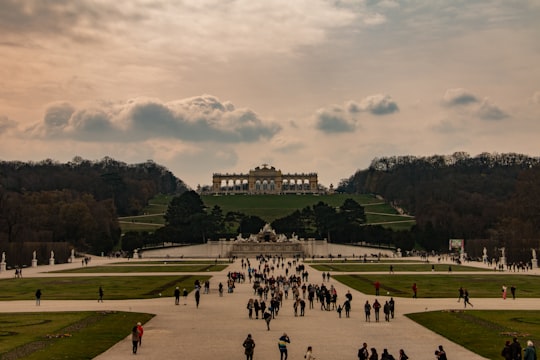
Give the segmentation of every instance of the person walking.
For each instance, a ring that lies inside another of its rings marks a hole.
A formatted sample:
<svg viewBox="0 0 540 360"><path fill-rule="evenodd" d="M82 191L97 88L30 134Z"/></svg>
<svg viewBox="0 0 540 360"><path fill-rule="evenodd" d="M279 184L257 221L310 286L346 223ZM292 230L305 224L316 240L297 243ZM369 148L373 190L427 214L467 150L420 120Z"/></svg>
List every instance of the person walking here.
<svg viewBox="0 0 540 360"><path fill-rule="evenodd" d="M37 289L36 293L35 294L36 302L36 306L40 306L40 302L42 294L41 289Z"/></svg>
<svg viewBox="0 0 540 360"><path fill-rule="evenodd" d="M378 360L378 354L376 349L375 348L371 348L371 354L368 360Z"/></svg>
<svg viewBox="0 0 540 360"><path fill-rule="evenodd" d="M530 340L527 341L527 346L524 351L524 353L523 360L535 360L537 359L536 350L534 346L534 343Z"/></svg>
<svg viewBox="0 0 540 360"><path fill-rule="evenodd" d="M458 293L459 293L457 302L460 302L461 299L464 298L464 291L463 287L461 287L458 289Z"/></svg>
<svg viewBox="0 0 540 360"><path fill-rule="evenodd" d="M143 326L142 326L141 322L138 322L136 326L137 327L138 335L138 339L139 337L138 343L139 347L142 346L142 339L144 332Z"/></svg>
<svg viewBox="0 0 540 360"><path fill-rule="evenodd" d="M175 305L179 305L180 299L180 291L178 286L177 286L174 291L175 303Z"/></svg>
<svg viewBox="0 0 540 360"><path fill-rule="evenodd" d="M194 297L195 295L196 308L200 307L199 306L200 298L200 286L196 286L195 290L195 294Z"/></svg>
<svg viewBox="0 0 540 360"><path fill-rule="evenodd" d="M464 305L465 309L468 303L471 307L473 307L472 303L470 303L468 290L466 288L464 291Z"/></svg>
<svg viewBox="0 0 540 360"><path fill-rule="evenodd" d="M502 350L501 352L501 356L506 360L513 360L512 352L511 343L508 339L505 343L505 345Z"/></svg>
<svg viewBox="0 0 540 360"><path fill-rule="evenodd" d="M304 356L304 359L308 360L312 360L316 359L314 355L313 356L312 346L308 346L307 349L307 350Z"/></svg>
<svg viewBox="0 0 540 360"><path fill-rule="evenodd" d="M512 299L515 300L515 296L516 288L513 284L510 289L511 291Z"/></svg>
<svg viewBox="0 0 540 360"><path fill-rule="evenodd" d="M358 360L368 360L369 356L369 351L367 347L367 343L364 342L362 347L358 350Z"/></svg>
<svg viewBox="0 0 540 360"><path fill-rule="evenodd" d="M377 281L379 280L375 281L374 285L375 289L375 295L378 296L379 296L380 289L380 285L381 285L379 281Z"/></svg>
<svg viewBox="0 0 540 360"><path fill-rule="evenodd" d="M349 318L350 316L351 305L349 300L346 300L343 305L343 308L345 311L346 318Z"/></svg>
<svg viewBox="0 0 540 360"><path fill-rule="evenodd" d="M279 339L278 343L278 347L280 352L280 360L287 360L288 357L287 344L290 343L290 339L285 332L283 334Z"/></svg>
<svg viewBox="0 0 540 360"><path fill-rule="evenodd" d="M248 334L246 339L243 341L244 352L246 356L246 360L253 360L254 349L255 347L255 343L253 339L251 334Z"/></svg>
<svg viewBox="0 0 540 360"><path fill-rule="evenodd" d="M377 299L374 302L372 307L373 307L375 315L375 321L378 322L379 322L379 314L381 306Z"/></svg>
<svg viewBox="0 0 540 360"><path fill-rule="evenodd" d="M412 288L413 294L413 298L417 298L417 294L418 288L416 283L413 283Z"/></svg>
<svg viewBox="0 0 540 360"><path fill-rule="evenodd" d="M263 312L263 319L265 320L267 327L268 332L270 330L270 326L269 325L272 319L272 315L270 311L270 310Z"/></svg>
<svg viewBox="0 0 540 360"><path fill-rule="evenodd" d="M385 348L382 353L381 356L380 360L395 360L395 358L390 354L389 354L387 349Z"/></svg>
<svg viewBox="0 0 540 360"><path fill-rule="evenodd" d="M409 358L406 354L403 349L400 349L399 352L399 358L397 359L402 360L408 360Z"/></svg>
<svg viewBox="0 0 540 360"><path fill-rule="evenodd" d="M390 307L388 301L386 301L383 307L383 311L385 316L385 321L388 322L390 321Z"/></svg>
<svg viewBox="0 0 540 360"><path fill-rule="evenodd" d="M438 359L441 360L447 360L447 358L445 350L444 350L442 345L439 345L438 348Z"/></svg>
<svg viewBox="0 0 540 360"><path fill-rule="evenodd" d="M187 305L187 302L188 292L186 288L183 289L184 305Z"/></svg>
<svg viewBox="0 0 540 360"><path fill-rule="evenodd" d="M102 302L103 304L103 300L104 292L102 286L100 286L98 292L99 297L98 298L98 302Z"/></svg>
<svg viewBox="0 0 540 360"><path fill-rule="evenodd" d="M503 283L502 287L501 292L502 290L502 299L505 300L506 300L507 296L507 285L506 287Z"/></svg>
<svg viewBox="0 0 540 360"><path fill-rule="evenodd" d="M518 340L516 336L515 338L514 336L513 341L510 346L512 350L512 359L515 360L521 360L522 356L522 349L521 345Z"/></svg>
<svg viewBox="0 0 540 360"><path fill-rule="evenodd" d="M133 354L136 354L138 349L139 337L137 326L135 325L132 329L131 337L132 343L132 350Z"/></svg>
<svg viewBox="0 0 540 360"><path fill-rule="evenodd" d="M393 298L392 296L388 303L389 305L390 314L392 319L394 318L395 310L395 302Z"/></svg>
<svg viewBox="0 0 540 360"><path fill-rule="evenodd" d="M371 309L371 305L370 305L368 300L366 300L366 302L364 306L365 316L365 320L366 322L370 322Z"/></svg>

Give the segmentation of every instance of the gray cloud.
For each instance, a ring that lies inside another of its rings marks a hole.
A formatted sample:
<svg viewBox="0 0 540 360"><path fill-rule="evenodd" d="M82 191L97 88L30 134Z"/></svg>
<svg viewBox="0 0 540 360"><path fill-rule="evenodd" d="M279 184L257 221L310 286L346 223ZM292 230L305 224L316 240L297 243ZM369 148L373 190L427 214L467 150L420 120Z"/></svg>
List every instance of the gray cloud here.
<svg viewBox="0 0 540 360"><path fill-rule="evenodd" d="M455 88L453 89L448 89L443 96L443 103L448 106L454 106L467 105L480 102L477 96L465 89L461 88Z"/></svg>
<svg viewBox="0 0 540 360"><path fill-rule="evenodd" d="M481 105L477 111L479 117L486 120L502 120L510 116L498 107L490 102L488 99L484 99Z"/></svg>
<svg viewBox="0 0 540 360"><path fill-rule="evenodd" d="M356 126L356 122L354 118L350 116L350 113L338 106L334 106L330 108L320 109L316 114L316 128L324 132L331 133L336 133L349 132L354 130Z"/></svg>
<svg viewBox="0 0 540 360"><path fill-rule="evenodd" d="M7 116L0 116L0 134L2 134L8 131L9 129L18 127L17 126L17 122L8 118Z"/></svg>
<svg viewBox="0 0 540 360"><path fill-rule="evenodd" d="M391 114L400 110L397 104L389 95L379 94L364 97L360 102L350 101L346 102L343 106L338 105L334 105L324 108L318 110L315 115L315 125L318 130L329 133L338 133L354 131L357 127L358 118L361 114L366 112L378 116Z"/></svg>
<svg viewBox="0 0 540 360"><path fill-rule="evenodd" d="M362 111L368 111L375 115L384 115L393 113L399 111L397 103L388 95L376 94L377 95L372 95L365 98L360 102L359 107Z"/></svg>
<svg viewBox="0 0 540 360"><path fill-rule="evenodd" d="M69 103L59 103L51 105L46 111L43 122L27 130L29 134L39 137L48 137L53 136L88 141L107 141L128 142L159 138L169 138L195 142L200 141L231 142L251 142L266 138L270 138L280 131L279 125L265 123L251 109L236 109L231 102L222 102L215 97L208 95L201 96L164 103L154 99L136 99L125 102L102 104L98 107L77 109Z"/></svg>

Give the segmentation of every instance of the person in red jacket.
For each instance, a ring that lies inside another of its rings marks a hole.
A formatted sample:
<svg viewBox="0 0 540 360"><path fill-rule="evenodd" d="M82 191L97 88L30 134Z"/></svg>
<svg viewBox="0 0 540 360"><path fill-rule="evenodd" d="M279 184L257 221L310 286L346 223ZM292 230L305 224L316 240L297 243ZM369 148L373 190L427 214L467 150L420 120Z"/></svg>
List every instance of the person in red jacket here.
<svg viewBox="0 0 540 360"><path fill-rule="evenodd" d="M137 330L139 337L139 348L142 344L142 339L144 331L143 327L142 326L141 322L138 322L137 325Z"/></svg>

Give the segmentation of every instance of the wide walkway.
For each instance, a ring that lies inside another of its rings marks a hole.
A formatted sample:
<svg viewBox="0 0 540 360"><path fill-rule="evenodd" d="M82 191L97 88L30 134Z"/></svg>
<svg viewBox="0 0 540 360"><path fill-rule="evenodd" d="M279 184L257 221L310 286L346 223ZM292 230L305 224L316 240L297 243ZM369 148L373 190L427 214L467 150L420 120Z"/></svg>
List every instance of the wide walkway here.
<svg viewBox="0 0 540 360"><path fill-rule="evenodd" d="M137 355L131 353L130 336L126 338L95 359L101 360L140 359L184 359L195 360L218 359L244 359L242 344L247 334L251 333L256 343L254 360L279 360L277 340L285 331L292 341L289 347L289 360L301 359L308 345L313 346L316 359L355 359L359 346L364 342L378 350L379 355L385 347L396 357L400 348L404 348L410 359L420 360L434 359L434 351L438 345L443 345L450 359L461 359L474 360L483 358L407 319L403 314L407 313L443 309L462 309L463 305L454 299L424 299L396 298L396 317L390 322L385 322L381 311L381 322L364 322L363 305L367 299L371 304L376 297L355 291L333 280L325 284L337 287L338 302L343 302L345 293L350 290L353 296L351 318L339 318L335 311L321 311L316 302L314 309L306 309L306 317L295 317L293 311L293 300L286 300L277 317L271 323L271 330L267 331L264 320L248 319L246 305L249 298L255 297L250 283L238 284L234 293L218 297L217 286L219 282L226 283L226 276L228 271L242 271L239 260L221 272L212 274L210 295L202 294L200 308L195 307L193 294L190 294L186 305L175 306L172 293L158 299L109 301L102 303L95 301L48 301L43 298L41 306L37 308L33 299L26 301L0 302L0 312L103 310L116 310L155 313L155 317L145 325L143 344ZM471 299L475 309L540 309L539 299L521 299L516 300L496 298L490 299ZM59 274L50 274L45 271L81 266L77 263L24 269L24 276L66 276ZM321 273L308 267L310 283L322 283ZM94 258L90 266L98 266L114 260ZM0 273L0 277L13 277L12 271ZM379 296L379 302L387 300L387 296ZM127 332L134 324L126 324ZM540 275L536 268L531 274Z"/></svg>

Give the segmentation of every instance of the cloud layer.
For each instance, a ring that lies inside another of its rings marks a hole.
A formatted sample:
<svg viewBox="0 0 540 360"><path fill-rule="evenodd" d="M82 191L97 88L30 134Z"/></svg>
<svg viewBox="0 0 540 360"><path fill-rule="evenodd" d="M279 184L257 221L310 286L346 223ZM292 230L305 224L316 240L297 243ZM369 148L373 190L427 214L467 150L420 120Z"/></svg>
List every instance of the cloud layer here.
<svg viewBox="0 0 540 360"><path fill-rule="evenodd" d="M389 95L378 94L365 97L360 102L350 101L341 106L335 105L319 109L315 115L315 125L318 130L329 133L337 133L354 131L358 125L361 113L369 113L376 116L392 114L400 110L397 104Z"/></svg>
<svg viewBox="0 0 540 360"><path fill-rule="evenodd" d="M253 110L243 108L237 109L231 102L223 102L214 96L204 95L165 103L155 99L138 98L124 102L103 104L89 108L78 108L66 102L52 104L46 109L43 121L27 129L26 133L31 136L41 137L68 138L84 141L100 141L132 142L158 138L170 138L194 142L209 141L229 143L236 142L251 142L270 138L280 131L280 125L273 123L264 123Z"/></svg>

